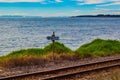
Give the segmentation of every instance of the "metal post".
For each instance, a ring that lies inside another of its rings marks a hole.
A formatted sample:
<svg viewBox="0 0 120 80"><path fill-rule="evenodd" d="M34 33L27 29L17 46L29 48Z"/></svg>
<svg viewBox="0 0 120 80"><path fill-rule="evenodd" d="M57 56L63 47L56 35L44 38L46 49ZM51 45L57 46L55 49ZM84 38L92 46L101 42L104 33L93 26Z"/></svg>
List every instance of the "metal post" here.
<svg viewBox="0 0 120 80"><path fill-rule="evenodd" d="M55 61L54 50L54 44L55 40L53 38L52 43L52 54L53 54L52 58L53 62ZM52 37L55 37L55 34L54 31Z"/></svg>
<svg viewBox="0 0 120 80"><path fill-rule="evenodd" d="M47 36L47 39L52 41L52 46L51 44L52 48L52 59L54 63L55 60L54 50L55 44L55 40L59 40L59 37L54 35L56 34L53 32L52 36Z"/></svg>

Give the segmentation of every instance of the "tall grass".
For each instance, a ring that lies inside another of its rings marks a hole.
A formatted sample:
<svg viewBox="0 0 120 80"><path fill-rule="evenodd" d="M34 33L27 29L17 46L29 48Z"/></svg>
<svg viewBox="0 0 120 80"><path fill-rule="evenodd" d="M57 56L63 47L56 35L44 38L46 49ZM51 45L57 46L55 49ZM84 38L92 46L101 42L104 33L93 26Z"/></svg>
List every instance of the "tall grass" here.
<svg viewBox="0 0 120 80"><path fill-rule="evenodd" d="M10 68L24 66L28 66L32 65L31 66L35 65L39 65L41 66L47 63L53 58L51 58L52 56L52 43L48 45L44 48L42 49L39 48L25 49L20 50L11 52L11 53L5 56L0 57L0 66L8 68ZM69 56L69 60L75 59L72 57L72 55L73 54L69 55L66 56L67 53L72 53L72 51L72 50L67 47L63 44L58 42L55 42L54 45L55 48L54 49L55 56L56 60L59 59L57 60L62 60L64 58L68 59Z"/></svg>
<svg viewBox="0 0 120 80"><path fill-rule="evenodd" d="M13 56L17 57L21 56L32 55L41 56L45 54L44 51L44 49L34 48L30 49L24 49L16 51L14 51L7 55L8 56Z"/></svg>
<svg viewBox="0 0 120 80"><path fill-rule="evenodd" d="M19 67L32 66L41 65L39 66L44 66L45 63L47 63L47 59L43 58L45 57L31 56L23 56L21 57L13 57L5 58L2 60L0 60L0 67L7 68L12 68Z"/></svg>
<svg viewBox="0 0 120 80"><path fill-rule="evenodd" d="M85 44L78 48L75 52L76 53L82 56L82 57L97 56L102 56L109 55L113 54L120 53L120 42L116 40L107 40L99 39L95 39L95 40L89 43Z"/></svg>
<svg viewBox="0 0 120 80"><path fill-rule="evenodd" d="M53 50L52 47L52 43L50 43L50 44L44 47L43 49L39 48L38 48L24 49L16 51L14 51L9 54L5 56L0 57L1 60L1 58L12 57L17 57L30 56L30 55L33 56L42 56L46 55L53 52L51 51ZM58 42L55 42L54 45L54 53L58 54L63 53L72 53L72 50L67 47L63 44Z"/></svg>
<svg viewBox="0 0 120 80"><path fill-rule="evenodd" d="M54 43L54 51L55 59L56 61L61 60L76 60L80 58L80 57L82 58L94 56L104 56L113 54L120 53L120 42L115 40L107 40L99 39L95 39L95 40L89 43L83 45L77 49L78 50L73 51L69 48L64 45L64 44L57 42ZM39 48L25 49L11 52L11 53L5 56L1 56L0 59L0 66L7 67L12 67L23 66L36 65L40 65L44 63L44 64L48 62L49 62L50 58L51 60L52 54L52 43L50 43L50 44L44 47L43 49Z"/></svg>
<svg viewBox="0 0 120 80"><path fill-rule="evenodd" d="M54 45L54 52L58 54L63 53L72 53L72 50L64 45L64 44L57 42L55 42ZM51 46L54 44L51 43L45 47L44 50L46 53L52 52L53 48L52 50L53 47Z"/></svg>
<svg viewBox="0 0 120 80"><path fill-rule="evenodd" d="M85 55L85 57L94 56L100 56L109 55L113 54L120 53L120 42L116 40L106 40L100 39L96 39L91 42L83 45L77 49L78 50L73 51L69 48L64 45L64 44L57 42L54 43L54 53L58 54L67 53L65 54L70 53L74 53L84 57ZM19 57L31 55L32 56L40 56L49 55L47 54L52 53L52 43L50 43L50 44L44 47L43 49L39 48L25 49L11 52L11 53L5 56L0 57L0 59L4 57Z"/></svg>

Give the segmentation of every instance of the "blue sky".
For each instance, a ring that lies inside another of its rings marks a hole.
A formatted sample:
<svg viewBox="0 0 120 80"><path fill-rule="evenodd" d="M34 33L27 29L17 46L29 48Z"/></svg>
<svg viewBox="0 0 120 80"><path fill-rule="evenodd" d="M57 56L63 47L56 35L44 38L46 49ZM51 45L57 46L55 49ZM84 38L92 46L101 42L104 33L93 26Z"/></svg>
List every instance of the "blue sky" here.
<svg viewBox="0 0 120 80"><path fill-rule="evenodd" d="M87 15L104 14L120 14L120 0L0 0L0 15L15 15L32 16L42 16L46 17L53 16L68 16L83 15Z"/></svg>

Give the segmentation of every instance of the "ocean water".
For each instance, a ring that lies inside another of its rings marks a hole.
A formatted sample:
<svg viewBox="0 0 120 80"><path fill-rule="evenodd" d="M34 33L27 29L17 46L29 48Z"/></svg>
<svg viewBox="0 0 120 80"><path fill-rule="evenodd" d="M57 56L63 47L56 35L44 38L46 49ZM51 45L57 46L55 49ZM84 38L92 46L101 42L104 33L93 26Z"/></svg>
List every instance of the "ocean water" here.
<svg viewBox="0 0 120 80"><path fill-rule="evenodd" d="M84 18L80 17L82 18L0 18L0 55L4 55L9 53L12 51L29 48L42 48L44 47L52 41L47 40L46 38L47 36L51 36L53 31L55 32L56 36L59 36L60 38L59 42L60 42L64 44L73 50L77 49L79 47L83 44L87 43L97 38L107 39L120 40L120 18L90 18L88 17Z"/></svg>

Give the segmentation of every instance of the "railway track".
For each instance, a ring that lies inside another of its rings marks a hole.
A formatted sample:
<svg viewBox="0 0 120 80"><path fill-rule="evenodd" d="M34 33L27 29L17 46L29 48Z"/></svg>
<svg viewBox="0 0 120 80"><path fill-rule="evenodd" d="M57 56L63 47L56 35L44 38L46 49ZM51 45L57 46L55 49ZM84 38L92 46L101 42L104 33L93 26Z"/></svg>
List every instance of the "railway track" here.
<svg viewBox="0 0 120 80"><path fill-rule="evenodd" d="M93 62L85 64L78 64L73 66L63 67L56 69L49 70L43 71L39 71L30 73L26 73L22 74L9 76L5 77L1 77L0 80L28 80L26 79L30 80L28 79L35 80L58 80L60 78L73 76L79 74L85 74L89 72L100 70L106 69L114 67L120 67L120 58L116 58L118 59L105 60L103 61Z"/></svg>

